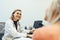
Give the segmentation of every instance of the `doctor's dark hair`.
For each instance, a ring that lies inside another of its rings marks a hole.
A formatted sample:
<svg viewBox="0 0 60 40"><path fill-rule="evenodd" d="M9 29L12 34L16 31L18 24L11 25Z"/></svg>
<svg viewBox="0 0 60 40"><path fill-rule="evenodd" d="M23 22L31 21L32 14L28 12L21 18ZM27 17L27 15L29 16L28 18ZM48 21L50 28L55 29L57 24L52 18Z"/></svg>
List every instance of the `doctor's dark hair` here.
<svg viewBox="0 0 60 40"><path fill-rule="evenodd" d="M17 9L13 11L11 17L12 21L13 20L15 12L20 11L21 13L21 10L19 9Z"/></svg>

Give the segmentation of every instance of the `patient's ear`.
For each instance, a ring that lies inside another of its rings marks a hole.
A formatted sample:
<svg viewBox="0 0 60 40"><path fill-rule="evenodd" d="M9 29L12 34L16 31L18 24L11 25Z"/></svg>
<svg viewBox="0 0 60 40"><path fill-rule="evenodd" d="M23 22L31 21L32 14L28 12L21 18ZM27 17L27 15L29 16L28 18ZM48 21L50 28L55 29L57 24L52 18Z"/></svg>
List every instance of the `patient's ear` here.
<svg viewBox="0 0 60 40"><path fill-rule="evenodd" d="M56 18L59 14L57 10L58 9L54 9L52 13L52 15L51 20Z"/></svg>

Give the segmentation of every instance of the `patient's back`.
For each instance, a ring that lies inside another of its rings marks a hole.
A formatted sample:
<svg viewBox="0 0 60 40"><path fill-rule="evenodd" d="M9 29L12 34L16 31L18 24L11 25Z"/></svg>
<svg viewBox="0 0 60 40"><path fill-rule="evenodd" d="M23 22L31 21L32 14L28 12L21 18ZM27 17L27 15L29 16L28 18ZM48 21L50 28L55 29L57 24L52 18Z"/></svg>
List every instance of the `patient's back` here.
<svg viewBox="0 0 60 40"><path fill-rule="evenodd" d="M33 40L60 40L59 38L60 32L60 28L58 27L56 26L58 25L52 25L45 27L45 26L36 30L33 35Z"/></svg>

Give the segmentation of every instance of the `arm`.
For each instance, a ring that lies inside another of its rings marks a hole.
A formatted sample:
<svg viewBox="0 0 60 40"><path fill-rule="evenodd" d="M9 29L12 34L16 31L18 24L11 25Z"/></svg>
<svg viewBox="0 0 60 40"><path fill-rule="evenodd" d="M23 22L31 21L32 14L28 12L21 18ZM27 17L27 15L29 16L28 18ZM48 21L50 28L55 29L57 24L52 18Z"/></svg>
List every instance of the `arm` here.
<svg viewBox="0 0 60 40"><path fill-rule="evenodd" d="M43 40L44 38L44 34L42 30L38 29L36 29L33 34L32 39L35 40Z"/></svg>
<svg viewBox="0 0 60 40"><path fill-rule="evenodd" d="M39 33L38 35L37 29L33 34L32 39L35 40L40 40L38 39Z"/></svg>

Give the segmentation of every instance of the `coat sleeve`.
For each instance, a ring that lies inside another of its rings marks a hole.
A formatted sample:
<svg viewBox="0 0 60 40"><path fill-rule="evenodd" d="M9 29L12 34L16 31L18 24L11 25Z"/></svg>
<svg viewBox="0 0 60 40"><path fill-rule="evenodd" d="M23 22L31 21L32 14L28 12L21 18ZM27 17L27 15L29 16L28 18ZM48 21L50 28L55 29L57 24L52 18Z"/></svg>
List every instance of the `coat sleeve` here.
<svg viewBox="0 0 60 40"><path fill-rule="evenodd" d="M25 37L26 35L27 34L17 32L15 28L14 26L13 28L13 23L11 22L6 22L5 29L5 31L14 37Z"/></svg>

